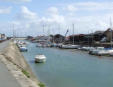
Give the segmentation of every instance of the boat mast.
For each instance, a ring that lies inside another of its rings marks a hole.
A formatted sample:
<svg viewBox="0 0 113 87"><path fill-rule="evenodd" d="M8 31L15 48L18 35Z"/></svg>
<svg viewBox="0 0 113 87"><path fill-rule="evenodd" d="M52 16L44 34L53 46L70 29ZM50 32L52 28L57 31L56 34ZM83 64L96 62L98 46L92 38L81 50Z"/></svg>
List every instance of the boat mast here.
<svg viewBox="0 0 113 87"><path fill-rule="evenodd" d="M59 27L58 31L59 29L59 34L61 34L60 31L61 27L60 29L60 23L58 29Z"/></svg>
<svg viewBox="0 0 113 87"><path fill-rule="evenodd" d="M74 44L74 23L73 25L73 46Z"/></svg>
<svg viewBox="0 0 113 87"><path fill-rule="evenodd" d="M88 46L90 46L89 37L90 37L89 34L89 29L88 32Z"/></svg>
<svg viewBox="0 0 113 87"><path fill-rule="evenodd" d="M45 29L45 25L43 23L43 37L44 35L45 31L44 33Z"/></svg>
<svg viewBox="0 0 113 87"><path fill-rule="evenodd" d="M94 38L94 34L93 30L91 30L92 36L92 46L94 46L94 41L95 43Z"/></svg>
<svg viewBox="0 0 113 87"><path fill-rule="evenodd" d="M15 40L15 35L14 24L13 25L13 40Z"/></svg>
<svg viewBox="0 0 113 87"><path fill-rule="evenodd" d="M53 43L55 43L54 37L55 37L54 27L52 26L53 38Z"/></svg>
<svg viewBox="0 0 113 87"><path fill-rule="evenodd" d="M112 29L112 25L111 16L110 18L110 23L111 35L111 49L112 47L112 31L113 33Z"/></svg>
<svg viewBox="0 0 113 87"><path fill-rule="evenodd" d="M50 25L48 25L48 28L47 35L50 36Z"/></svg>

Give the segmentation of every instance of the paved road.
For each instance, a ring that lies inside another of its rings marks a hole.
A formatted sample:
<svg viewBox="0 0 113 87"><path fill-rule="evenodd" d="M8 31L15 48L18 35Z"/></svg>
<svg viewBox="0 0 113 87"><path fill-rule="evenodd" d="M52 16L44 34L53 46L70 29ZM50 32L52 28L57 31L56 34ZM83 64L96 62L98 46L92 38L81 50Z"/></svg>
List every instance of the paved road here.
<svg viewBox="0 0 113 87"><path fill-rule="evenodd" d="M10 40L0 43L0 51L6 47L8 45L9 41Z"/></svg>
<svg viewBox="0 0 113 87"><path fill-rule="evenodd" d="M5 65L1 62L0 63L0 87L20 87L19 83L17 81L8 70ZM7 42L0 43L0 51L8 45L9 41L5 41Z"/></svg>

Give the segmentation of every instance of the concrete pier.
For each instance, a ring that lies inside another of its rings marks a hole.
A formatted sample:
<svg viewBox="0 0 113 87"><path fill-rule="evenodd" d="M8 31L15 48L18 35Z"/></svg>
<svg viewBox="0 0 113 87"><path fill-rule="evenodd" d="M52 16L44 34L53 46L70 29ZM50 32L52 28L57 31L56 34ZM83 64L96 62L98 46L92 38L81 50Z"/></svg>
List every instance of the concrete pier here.
<svg viewBox="0 0 113 87"><path fill-rule="evenodd" d="M22 87L20 85L10 72L8 70L6 66L5 67L5 63L4 65L0 60L0 87ZM9 41L5 41L7 42L0 43L0 51L1 51L8 45Z"/></svg>
<svg viewBox="0 0 113 87"><path fill-rule="evenodd" d="M2 43L0 43L0 87L39 87L38 84L40 83L37 79L32 71L32 70L27 63L23 56L20 52L16 45L12 42L14 41L6 41ZM28 76L29 74L29 78Z"/></svg>
<svg viewBox="0 0 113 87"><path fill-rule="evenodd" d="M0 63L0 87L21 87L19 83L17 81L8 70L5 65L1 62Z"/></svg>

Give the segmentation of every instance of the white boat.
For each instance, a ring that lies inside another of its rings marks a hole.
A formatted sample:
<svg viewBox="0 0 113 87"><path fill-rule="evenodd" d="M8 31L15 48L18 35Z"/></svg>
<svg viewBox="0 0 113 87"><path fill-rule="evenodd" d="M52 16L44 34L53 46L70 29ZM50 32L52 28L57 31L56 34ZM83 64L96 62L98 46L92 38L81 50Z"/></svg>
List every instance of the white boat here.
<svg viewBox="0 0 113 87"><path fill-rule="evenodd" d="M82 47L81 50L88 51L96 49L93 47Z"/></svg>
<svg viewBox="0 0 113 87"><path fill-rule="evenodd" d="M77 49L81 46L77 45L60 45L62 46L58 48L67 49Z"/></svg>
<svg viewBox="0 0 113 87"><path fill-rule="evenodd" d="M18 48L21 50L19 51L24 52L28 51L27 47L23 46Z"/></svg>
<svg viewBox="0 0 113 87"><path fill-rule="evenodd" d="M99 54L97 55L108 55L113 56L113 49L107 49L102 52L101 51L97 53Z"/></svg>
<svg viewBox="0 0 113 87"><path fill-rule="evenodd" d="M93 55L97 55L98 53L99 52L105 50L105 48L103 47L96 47L96 48L89 51L89 54Z"/></svg>
<svg viewBox="0 0 113 87"><path fill-rule="evenodd" d="M45 55L36 55L35 59L35 63L42 63L46 61L46 59Z"/></svg>
<svg viewBox="0 0 113 87"><path fill-rule="evenodd" d="M108 54L111 56L113 56L113 52L112 52Z"/></svg>
<svg viewBox="0 0 113 87"><path fill-rule="evenodd" d="M27 45L27 43L23 41L17 41L17 43L16 43L19 48L22 47L26 47Z"/></svg>
<svg viewBox="0 0 113 87"><path fill-rule="evenodd" d="M35 46L38 47L51 47L51 45L47 43L41 44L39 43Z"/></svg>
<svg viewBox="0 0 113 87"><path fill-rule="evenodd" d="M109 51L105 50L99 50L96 55L100 56L109 54Z"/></svg>
<svg viewBox="0 0 113 87"><path fill-rule="evenodd" d="M102 55L112 55L113 53L113 49L107 49L99 51L98 51L97 55L101 56Z"/></svg>

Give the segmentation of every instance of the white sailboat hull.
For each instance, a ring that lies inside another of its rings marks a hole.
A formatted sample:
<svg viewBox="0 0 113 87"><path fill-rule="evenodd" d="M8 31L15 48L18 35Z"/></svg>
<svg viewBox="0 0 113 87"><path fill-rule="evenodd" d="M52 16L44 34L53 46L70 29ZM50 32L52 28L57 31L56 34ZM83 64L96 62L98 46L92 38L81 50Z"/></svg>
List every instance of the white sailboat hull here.
<svg viewBox="0 0 113 87"><path fill-rule="evenodd" d="M76 49L80 47L79 45L63 45L59 48L66 49Z"/></svg>

